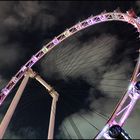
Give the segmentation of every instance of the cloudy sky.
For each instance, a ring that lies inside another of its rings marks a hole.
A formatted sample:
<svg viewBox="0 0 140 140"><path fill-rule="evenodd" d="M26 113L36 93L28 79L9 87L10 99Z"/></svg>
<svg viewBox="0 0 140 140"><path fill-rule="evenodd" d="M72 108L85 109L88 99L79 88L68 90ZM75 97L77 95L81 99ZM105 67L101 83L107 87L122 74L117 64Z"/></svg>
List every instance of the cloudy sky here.
<svg viewBox="0 0 140 140"><path fill-rule="evenodd" d="M117 22L108 22L99 24L82 31L67 39L55 48L39 61L32 69L36 71L50 84L57 90L60 95L57 108L56 118L55 135L54 137L58 139L87 138L93 138L104 125L116 104L127 87L138 56L139 41L136 29L127 23ZM138 16L140 13L140 2L136 1L93 1L95 2L79 1L74 2L68 1L67 2L61 1L15 1L7 2L0 2L0 85L2 89L11 78L28 60L28 59L52 39L68 28L90 16L99 14L105 10L108 12L112 11L119 7L122 12L124 12L131 8L134 8ZM6 132L4 138L23 139L40 138L42 139L47 137L51 99L44 88L36 81L31 79L28 84ZM138 121L139 122L140 113L139 102L132 114L127 121L124 127L127 132L134 138L140 138ZM0 119L2 119L15 93L17 85L0 108Z"/></svg>

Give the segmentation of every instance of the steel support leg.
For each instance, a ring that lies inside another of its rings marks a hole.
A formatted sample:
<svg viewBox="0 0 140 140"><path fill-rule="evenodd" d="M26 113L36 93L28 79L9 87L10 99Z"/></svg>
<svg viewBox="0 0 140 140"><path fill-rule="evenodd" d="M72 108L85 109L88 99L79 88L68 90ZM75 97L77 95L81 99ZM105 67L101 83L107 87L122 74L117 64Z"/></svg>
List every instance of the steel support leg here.
<svg viewBox="0 0 140 140"><path fill-rule="evenodd" d="M54 132L55 118L56 109L56 105L58 98L58 96L54 94L52 102L51 110L50 119L49 126L48 135L48 139L53 139Z"/></svg>
<svg viewBox="0 0 140 140"><path fill-rule="evenodd" d="M53 139L54 131L55 120L56 106L59 95L47 82L46 84L46 81L41 78L38 74L31 69L29 70L30 76L30 77L34 78L41 84L45 87L52 98L53 99L52 102L50 116L49 128L48 133L48 139Z"/></svg>
<svg viewBox="0 0 140 140"><path fill-rule="evenodd" d="M0 125L0 139L2 139L9 124L11 119L18 104L22 94L29 79L29 75L27 74L26 74L17 91L8 109L5 116L4 117Z"/></svg>

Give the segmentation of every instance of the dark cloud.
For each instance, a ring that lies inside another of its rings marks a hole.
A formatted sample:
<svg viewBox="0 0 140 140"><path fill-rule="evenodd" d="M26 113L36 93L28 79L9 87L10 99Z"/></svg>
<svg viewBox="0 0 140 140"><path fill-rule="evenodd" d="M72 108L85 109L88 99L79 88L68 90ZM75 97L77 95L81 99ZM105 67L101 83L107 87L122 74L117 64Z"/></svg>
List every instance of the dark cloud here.
<svg viewBox="0 0 140 140"><path fill-rule="evenodd" d="M20 47L16 44L11 45L13 44L9 45L11 46L8 46L4 45L6 46L1 46L0 59L1 60L3 61L1 63L0 66L1 67L5 66L3 65L8 66L14 64L17 60L18 62L18 58L20 58L20 48L17 47Z"/></svg>
<svg viewBox="0 0 140 140"><path fill-rule="evenodd" d="M15 4L13 6L11 14L7 15L7 16L4 21L5 25L9 28L19 28L23 30L34 30L40 28L42 28L42 31L46 30L46 29L51 27L55 24L57 23L57 17L54 16L54 13L49 13L49 11L51 11L49 4L45 3L47 4L44 6L40 3L38 1L32 2L34 1L26 1L28 2L18 1L20 2L15 2ZM49 10L48 11L48 12L45 11Z"/></svg>

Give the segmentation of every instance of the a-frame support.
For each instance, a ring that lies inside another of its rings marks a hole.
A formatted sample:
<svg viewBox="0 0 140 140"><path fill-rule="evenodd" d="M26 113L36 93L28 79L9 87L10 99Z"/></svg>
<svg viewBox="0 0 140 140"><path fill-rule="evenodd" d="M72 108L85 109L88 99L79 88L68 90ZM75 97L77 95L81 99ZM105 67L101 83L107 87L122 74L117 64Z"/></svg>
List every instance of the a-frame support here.
<svg viewBox="0 0 140 140"><path fill-rule="evenodd" d="M21 83L11 103L2 121L0 125L0 139L2 139L9 124L11 119L18 104L24 90L26 86L29 79L29 77L34 78L46 88L48 92L51 96L53 98L51 107L50 118L48 134L48 139L53 139L54 129L55 119L56 105L59 95L52 87L48 84L36 73L31 69L30 69L25 73L24 78Z"/></svg>

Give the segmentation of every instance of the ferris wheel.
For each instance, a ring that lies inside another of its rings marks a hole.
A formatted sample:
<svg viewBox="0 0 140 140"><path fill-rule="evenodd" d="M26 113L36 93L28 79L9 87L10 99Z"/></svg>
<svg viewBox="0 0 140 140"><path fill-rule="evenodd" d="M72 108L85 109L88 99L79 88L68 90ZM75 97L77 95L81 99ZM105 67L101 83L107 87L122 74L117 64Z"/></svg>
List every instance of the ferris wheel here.
<svg viewBox="0 0 140 140"><path fill-rule="evenodd" d="M126 22L134 26L140 34L140 18L136 16L136 15L132 9L124 13L123 13L119 11L108 12L104 12L96 16L92 16L88 18L83 21L78 23L65 31L56 37L51 41L47 44L42 47L39 51L30 58L26 64L22 66L20 70L16 73L5 87L1 90L0 95L0 105L2 105L4 101L9 94L22 77L24 77L10 106L0 125L0 138L2 139L10 121L13 114L22 94L23 90L24 90L29 79L30 78L34 78L46 88L49 94L52 98L52 103L50 117L50 121L48 133L48 139L53 139L54 132L55 118L56 109L58 97L59 97L59 93L51 86L47 83L35 72L31 69L41 58L46 55L54 48L59 44L76 33L84 29L96 24L111 21L119 21ZM139 79L140 59L140 55L139 57L129 84L127 89L112 113L112 114L108 120L105 125L95 137L95 139L99 139L103 138L107 139L116 138L122 137L126 139L130 139L130 137L122 128L122 127L129 116L132 110L140 96L140 83ZM74 125L72 121L70 122Z"/></svg>

